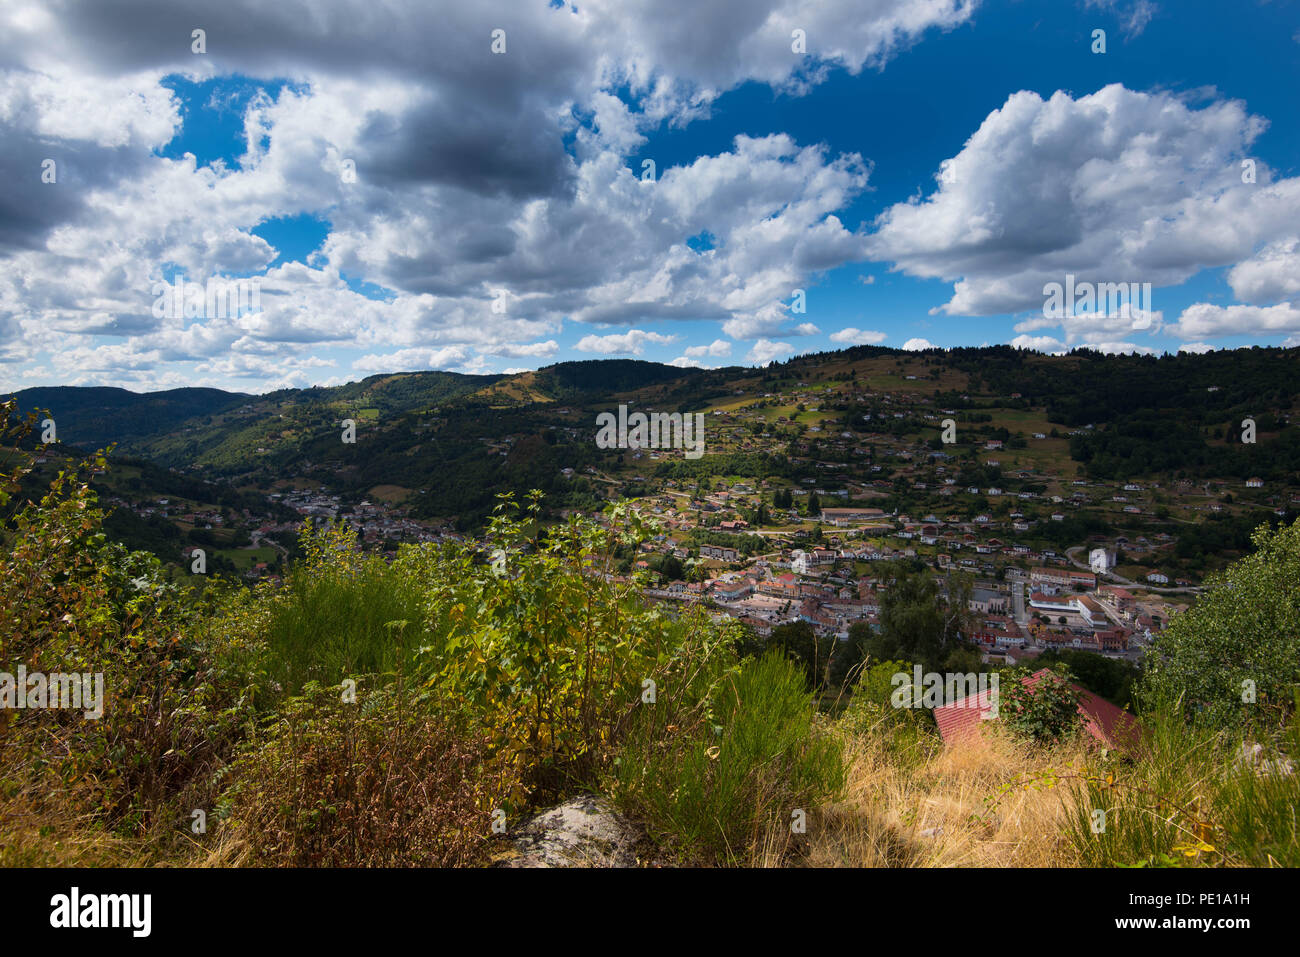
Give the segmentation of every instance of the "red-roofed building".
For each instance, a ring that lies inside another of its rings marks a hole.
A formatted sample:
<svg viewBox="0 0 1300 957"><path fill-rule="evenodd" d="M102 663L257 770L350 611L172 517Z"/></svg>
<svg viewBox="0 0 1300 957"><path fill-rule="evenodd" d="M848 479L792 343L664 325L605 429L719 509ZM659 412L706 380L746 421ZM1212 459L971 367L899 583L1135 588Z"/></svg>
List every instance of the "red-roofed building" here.
<svg viewBox="0 0 1300 957"><path fill-rule="evenodd" d="M756 587L757 592L768 596L792 600L797 598L799 593L799 585L797 577L792 574L785 574L778 577L761 581Z"/></svg>
<svg viewBox="0 0 1300 957"><path fill-rule="evenodd" d="M1097 629L1094 634L1097 645L1103 651L1120 652L1127 651L1129 644L1129 632L1122 628Z"/></svg>
<svg viewBox="0 0 1300 957"><path fill-rule="evenodd" d="M1127 614L1133 609L1135 602L1134 597L1130 592L1125 589L1113 586L1108 586L1104 589L1104 593L1110 597L1118 612L1122 614Z"/></svg>
<svg viewBox="0 0 1300 957"><path fill-rule="evenodd" d="M1079 697L1079 711L1087 733L1107 747L1114 748L1130 747L1136 742L1138 726L1132 715L1077 685L1071 684ZM951 704L935 708L933 714L943 740L950 744L968 734L977 733L985 720L982 716L992 708L989 699L992 689L988 689L970 698L964 698ZM1032 691L1050 670L1044 668L1022 679L1022 683Z"/></svg>

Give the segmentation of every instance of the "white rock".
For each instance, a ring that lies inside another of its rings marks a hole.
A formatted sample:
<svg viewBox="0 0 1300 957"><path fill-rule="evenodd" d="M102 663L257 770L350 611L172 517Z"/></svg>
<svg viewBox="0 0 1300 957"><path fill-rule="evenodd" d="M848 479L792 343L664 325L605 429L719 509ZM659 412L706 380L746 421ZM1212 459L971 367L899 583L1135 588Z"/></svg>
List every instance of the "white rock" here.
<svg viewBox="0 0 1300 957"><path fill-rule="evenodd" d="M502 862L502 866L517 868L546 867L645 867L646 842L641 830L616 812L605 799L591 795L582 795L536 816L521 827L514 835L513 842L518 854Z"/></svg>

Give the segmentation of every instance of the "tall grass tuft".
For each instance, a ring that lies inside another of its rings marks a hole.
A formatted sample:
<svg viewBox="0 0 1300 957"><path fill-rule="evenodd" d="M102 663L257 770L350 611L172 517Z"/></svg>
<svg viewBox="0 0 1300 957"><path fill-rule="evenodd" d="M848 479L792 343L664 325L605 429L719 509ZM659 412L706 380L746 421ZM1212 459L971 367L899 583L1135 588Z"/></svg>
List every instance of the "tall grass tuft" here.
<svg viewBox="0 0 1300 957"><path fill-rule="evenodd" d="M264 626L271 676L281 684L286 694L296 694L309 680L331 685L358 674L392 673L410 664L417 649L435 640L425 627L426 588L400 563L389 563L381 555L358 552L354 534L337 525L303 531L306 561L291 572L284 587L270 603Z"/></svg>
<svg viewBox="0 0 1300 957"><path fill-rule="evenodd" d="M813 837L807 864L825 867L1015 867L1069 866L1078 862L1062 831L1070 806L1059 789L1019 786L1026 779L1060 773L1054 769L1080 763L1084 756L1079 744L1034 747L1014 735L990 728L954 746L944 746L932 725L910 716L909 710L855 702L836 728L845 741L850 773L843 800L830 807Z"/></svg>
<svg viewBox="0 0 1300 957"><path fill-rule="evenodd" d="M1285 769L1286 759L1273 758L1273 769L1261 774L1255 765L1234 765L1231 772L1221 776L1214 801L1228 854L1249 866L1264 866L1300 867L1300 778L1294 771L1294 756L1300 755L1300 725L1294 718L1285 736L1285 747L1291 756L1292 770L1288 774Z"/></svg>
<svg viewBox="0 0 1300 957"><path fill-rule="evenodd" d="M814 705L798 668L772 651L759 660L748 660L723 680L712 703L712 717L684 733L663 737L648 723L632 731L616 765L615 796L626 809L646 820L651 830L686 860L746 864L784 859L801 843L791 824L811 823L816 808L839 792L846 779L840 744L819 726Z"/></svg>
<svg viewBox="0 0 1300 957"><path fill-rule="evenodd" d="M1300 803L1300 779L1293 773L1265 769L1241 758L1242 737L1187 725L1178 711L1169 708L1143 716L1147 732L1135 761L1111 761L1072 782L1074 806L1069 833L1085 864L1095 866L1296 866L1300 861L1296 810ZM1296 754L1295 729L1284 734L1284 748ZM1098 808L1106 813L1104 819L1094 816Z"/></svg>

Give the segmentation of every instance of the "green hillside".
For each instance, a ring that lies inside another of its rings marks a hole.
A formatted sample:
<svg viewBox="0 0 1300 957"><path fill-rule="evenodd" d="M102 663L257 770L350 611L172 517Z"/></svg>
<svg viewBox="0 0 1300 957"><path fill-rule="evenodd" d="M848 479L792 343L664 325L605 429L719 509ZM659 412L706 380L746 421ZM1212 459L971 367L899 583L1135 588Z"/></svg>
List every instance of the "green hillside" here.
<svg viewBox="0 0 1300 957"><path fill-rule="evenodd" d="M135 447L146 440L165 436L185 423L193 421L203 422L250 401L252 396L206 388L185 388L143 394L110 387L43 387L23 390L14 394L21 410L44 409L50 412L56 423L59 440L67 444L88 448L100 448L116 442L122 448Z"/></svg>

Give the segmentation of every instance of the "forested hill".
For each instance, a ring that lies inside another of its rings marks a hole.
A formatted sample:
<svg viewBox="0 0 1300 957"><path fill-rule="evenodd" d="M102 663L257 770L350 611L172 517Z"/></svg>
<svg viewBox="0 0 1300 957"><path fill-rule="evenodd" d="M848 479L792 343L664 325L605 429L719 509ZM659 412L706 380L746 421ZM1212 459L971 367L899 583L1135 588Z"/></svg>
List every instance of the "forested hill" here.
<svg viewBox="0 0 1300 957"><path fill-rule="evenodd" d="M203 416L217 414L251 401L253 396L208 388L185 388L149 393L138 393L111 387L37 387L15 393L21 411L44 410L50 412L56 423L58 440L68 444L89 448L99 448L114 443L122 444L166 434L188 420Z"/></svg>
<svg viewBox="0 0 1300 957"><path fill-rule="evenodd" d="M321 470L317 477L351 486L390 484L425 488L421 476L435 473L474 486L473 501L437 501L439 512L485 507L505 482L533 482L548 488L560 467L580 469L603 462L585 432L596 411L626 401L666 410L737 410L739 405L789 406L787 431L799 425L833 425L836 432L907 432L922 442L939 440L927 423L946 409L984 438L1007 441L1016 449L1038 429L1088 475L1105 481L1161 473L1189 479L1257 476L1275 482L1300 473L1300 424L1294 423L1300 349L1265 348L1160 356L1105 355L1085 349L1054 357L1004 346L909 352L867 346L797 357L762 368L685 369L627 358L568 362L510 376L425 372L381 374L341 386L282 390L256 396L200 388L141 394L108 388L41 388L18 393L20 408L50 408L63 444L89 449L116 442L120 451L172 468L253 478ZM774 418L748 454L794 454ZM356 420L364 455L358 461L338 440L340 423ZM889 416L863 417L885 398L897 406ZM814 395L820 408L815 423L801 408ZM1258 441L1242 442L1244 420L1252 421ZM431 489L425 507L436 506Z"/></svg>
<svg viewBox="0 0 1300 957"><path fill-rule="evenodd" d="M1200 423L1221 423L1247 416L1259 417L1277 409L1291 409L1300 372L1300 349L1257 348L1164 356L1110 355L1083 349L1061 357L1046 357L1004 346L984 349L957 349L948 354L954 367L969 373L973 390L1007 396L1017 392L1027 405L1043 405L1053 421L1072 426L1107 423L1138 412L1169 412Z"/></svg>

